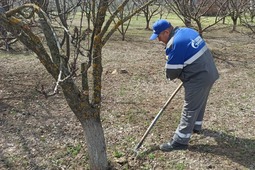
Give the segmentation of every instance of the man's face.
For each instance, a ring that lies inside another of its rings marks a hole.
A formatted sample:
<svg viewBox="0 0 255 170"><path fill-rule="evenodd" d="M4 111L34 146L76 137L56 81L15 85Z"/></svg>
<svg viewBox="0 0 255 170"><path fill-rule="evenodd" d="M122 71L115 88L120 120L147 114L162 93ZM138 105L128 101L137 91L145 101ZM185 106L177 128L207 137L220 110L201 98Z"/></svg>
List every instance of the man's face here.
<svg viewBox="0 0 255 170"><path fill-rule="evenodd" d="M158 41L163 42L165 44L167 44L169 39L168 40L169 36L169 30L165 30L161 32L158 36Z"/></svg>

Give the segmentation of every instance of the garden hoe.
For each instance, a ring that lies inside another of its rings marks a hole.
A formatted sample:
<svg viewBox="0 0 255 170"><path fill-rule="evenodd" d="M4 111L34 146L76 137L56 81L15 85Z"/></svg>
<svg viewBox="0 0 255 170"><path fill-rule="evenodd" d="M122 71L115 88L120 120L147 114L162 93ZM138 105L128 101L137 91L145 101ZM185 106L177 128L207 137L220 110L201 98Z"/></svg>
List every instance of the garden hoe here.
<svg viewBox="0 0 255 170"><path fill-rule="evenodd" d="M166 108L171 101L174 97L178 91L179 91L183 84L184 83L180 83L178 87L176 89L172 94L165 104L161 109L153 120L150 125L147 129L140 141L136 146L134 149L135 154L138 155L138 149L140 148L144 141L147 136L158 119L162 113Z"/></svg>

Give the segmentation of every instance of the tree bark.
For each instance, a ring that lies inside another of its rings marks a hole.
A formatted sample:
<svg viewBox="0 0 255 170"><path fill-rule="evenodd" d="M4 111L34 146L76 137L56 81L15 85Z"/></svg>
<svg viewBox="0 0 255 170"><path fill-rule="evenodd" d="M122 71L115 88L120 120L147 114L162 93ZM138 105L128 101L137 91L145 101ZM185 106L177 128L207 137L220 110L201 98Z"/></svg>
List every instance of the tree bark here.
<svg viewBox="0 0 255 170"><path fill-rule="evenodd" d="M236 31L237 23L238 15L233 14L231 17L232 21L233 21L233 25L232 32Z"/></svg>
<svg viewBox="0 0 255 170"><path fill-rule="evenodd" d="M102 126L100 119L100 117L94 117L92 118L83 120L81 123L85 134L87 147L88 148L88 152L90 159L90 169L93 170L106 170L108 169L108 165L106 152L106 148L104 134Z"/></svg>
<svg viewBox="0 0 255 170"><path fill-rule="evenodd" d="M93 170L107 170L108 168L108 163L106 151L106 147L103 129L100 118L100 107L98 107L91 105L87 99L86 94L82 94L78 88L74 83L72 79L69 79L61 84L61 86L63 90L64 95L69 106L76 116L80 122L82 126L84 133L89 155L89 161L90 169Z"/></svg>

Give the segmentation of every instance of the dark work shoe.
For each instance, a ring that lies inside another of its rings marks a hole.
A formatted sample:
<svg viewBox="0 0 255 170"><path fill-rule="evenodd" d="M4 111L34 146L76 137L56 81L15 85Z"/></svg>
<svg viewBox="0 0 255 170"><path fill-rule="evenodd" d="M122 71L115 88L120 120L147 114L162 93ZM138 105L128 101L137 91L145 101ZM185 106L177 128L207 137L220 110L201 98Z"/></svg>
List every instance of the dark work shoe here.
<svg viewBox="0 0 255 170"><path fill-rule="evenodd" d="M193 129L193 133L196 134L201 134L202 133L201 130L199 130Z"/></svg>
<svg viewBox="0 0 255 170"><path fill-rule="evenodd" d="M184 150L188 148L188 145L177 143L179 142L171 141L173 142L164 143L160 145L160 150L162 150L164 152L169 152L175 150Z"/></svg>

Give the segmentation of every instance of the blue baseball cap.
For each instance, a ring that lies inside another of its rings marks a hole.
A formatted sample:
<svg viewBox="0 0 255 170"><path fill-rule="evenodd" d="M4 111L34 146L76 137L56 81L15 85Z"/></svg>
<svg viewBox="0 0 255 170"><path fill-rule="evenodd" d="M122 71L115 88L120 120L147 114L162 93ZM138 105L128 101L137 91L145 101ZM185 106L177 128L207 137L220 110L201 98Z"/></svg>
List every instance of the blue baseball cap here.
<svg viewBox="0 0 255 170"><path fill-rule="evenodd" d="M153 27L153 33L150 38L150 40L155 40L161 32L165 30L170 27L171 27L171 23L166 20L162 19L157 20L155 23L154 22L152 29Z"/></svg>

